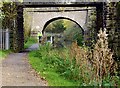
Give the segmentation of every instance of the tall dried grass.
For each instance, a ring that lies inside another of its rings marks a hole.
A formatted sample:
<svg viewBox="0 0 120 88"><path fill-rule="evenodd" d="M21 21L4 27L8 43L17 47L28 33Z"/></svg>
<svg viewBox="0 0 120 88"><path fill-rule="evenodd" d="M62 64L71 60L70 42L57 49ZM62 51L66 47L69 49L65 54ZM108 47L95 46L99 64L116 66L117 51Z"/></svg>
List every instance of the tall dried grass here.
<svg viewBox="0 0 120 88"><path fill-rule="evenodd" d="M92 53L91 52L91 56L92 56L90 60L91 60L92 64L92 66L95 72L95 76L98 82L99 81L103 79L107 76L112 74L116 72L117 64L114 60L112 56L113 56L113 54L109 48L108 47L108 40L106 32L106 29L103 30L105 31L100 30L98 35L99 39L98 39L97 43L96 43Z"/></svg>
<svg viewBox="0 0 120 88"><path fill-rule="evenodd" d="M79 75L81 76L83 81L88 83L90 80L89 78L88 80L88 75L91 79L92 75L91 74L91 69L88 57L89 53L87 52L89 52L87 48L81 48L81 47L77 45L77 42L73 42L70 49L70 55L71 59L75 59L76 61L76 65L79 66L80 71Z"/></svg>
<svg viewBox="0 0 120 88"><path fill-rule="evenodd" d="M77 42L72 43L70 50L70 58L73 59L73 57L76 61L76 65L79 65L80 70L81 72L80 71L80 76L82 76L85 82L90 82L90 80L94 80L98 82L102 82L103 79L107 76L113 74L111 73L115 73L117 66L117 64L112 57L113 55L113 54L109 48L108 47L108 40L106 32L106 30L102 31L103 30L100 30L98 36L99 37L97 43L95 45L93 50L90 50L86 48L82 48L77 45Z"/></svg>

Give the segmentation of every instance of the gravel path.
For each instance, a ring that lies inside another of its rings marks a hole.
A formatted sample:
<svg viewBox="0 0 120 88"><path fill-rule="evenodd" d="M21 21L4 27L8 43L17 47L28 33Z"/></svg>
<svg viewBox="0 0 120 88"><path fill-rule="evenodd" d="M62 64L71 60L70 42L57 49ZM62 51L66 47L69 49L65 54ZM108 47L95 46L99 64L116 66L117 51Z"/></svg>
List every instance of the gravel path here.
<svg viewBox="0 0 120 88"><path fill-rule="evenodd" d="M35 44L34 44L27 49L25 50L28 51L37 50L39 48L39 44L37 43Z"/></svg>
<svg viewBox="0 0 120 88"><path fill-rule="evenodd" d="M2 61L2 86L47 86L47 82L39 77L35 72L30 66L27 58L27 53L14 53L10 54L7 58Z"/></svg>

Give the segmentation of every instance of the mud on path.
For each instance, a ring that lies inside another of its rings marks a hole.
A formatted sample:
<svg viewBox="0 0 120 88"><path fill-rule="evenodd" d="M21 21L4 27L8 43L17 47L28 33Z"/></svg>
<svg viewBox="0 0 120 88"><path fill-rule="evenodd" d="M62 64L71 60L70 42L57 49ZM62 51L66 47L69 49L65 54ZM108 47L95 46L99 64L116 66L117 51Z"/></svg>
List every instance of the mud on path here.
<svg viewBox="0 0 120 88"><path fill-rule="evenodd" d="M31 67L28 61L27 57L27 53L13 53L11 54L10 54L7 58L2 61L2 86L47 86L47 82L41 79L35 72Z"/></svg>

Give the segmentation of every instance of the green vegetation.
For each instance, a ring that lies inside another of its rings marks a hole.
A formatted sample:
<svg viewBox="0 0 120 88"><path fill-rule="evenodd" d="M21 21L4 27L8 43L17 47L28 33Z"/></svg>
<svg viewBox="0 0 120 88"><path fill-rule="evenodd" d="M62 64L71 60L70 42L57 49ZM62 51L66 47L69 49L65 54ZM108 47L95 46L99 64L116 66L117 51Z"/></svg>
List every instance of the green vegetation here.
<svg viewBox="0 0 120 88"><path fill-rule="evenodd" d="M30 52L29 55L29 61L32 66L43 78L43 79L47 80L49 85L52 86L102 86L120 86L120 78L116 75L117 64L112 57L113 54L110 51L108 47L107 36L106 38L105 30L104 32L100 31L99 35L99 39L94 48L92 51L88 49L85 47L81 47L77 45L77 42L74 42L71 46L70 48L57 48L53 49L49 43L45 45L41 46L39 50Z"/></svg>
<svg viewBox="0 0 120 88"><path fill-rule="evenodd" d="M96 10L91 10L93 11L88 11L88 19L86 23L86 26L87 30L85 30L85 36L84 34L85 38L85 41L84 41L86 45L92 48L97 39L96 37L97 35L96 25L97 26L95 22L96 22L97 18L96 20ZM93 6L93 8L94 8L94 7Z"/></svg>
<svg viewBox="0 0 120 88"><path fill-rule="evenodd" d="M21 32L22 34L22 29L20 34L19 32L20 31L16 29L18 28L17 25L17 18L18 12L17 14L18 10L17 12L17 6L15 2L2 2L2 9L1 7L2 15L2 29L4 30L5 29L9 29L10 33L10 42L9 40L10 44L10 49L14 51L14 52L18 52L21 48L21 47L23 44L22 45L23 39L22 40L20 36ZM15 23L16 25L14 25ZM19 40L21 39L21 41Z"/></svg>
<svg viewBox="0 0 120 88"><path fill-rule="evenodd" d="M55 20L57 21L53 22L46 28L46 32L58 33L62 33L66 28L65 26L64 28L64 21L62 20Z"/></svg>
<svg viewBox="0 0 120 88"><path fill-rule="evenodd" d="M83 37L81 28L77 27L79 28L74 27L76 28L73 27L72 28L66 29L64 32L63 37L64 35L64 40L71 41L71 42L76 41L77 41L78 45L81 46L83 45Z"/></svg>
<svg viewBox="0 0 120 88"><path fill-rule="evenodd" d="M45 33L46 31L49 35L49 33L52 34L50 33L61 34L59 36L55 35L57 36L54 36L54 46L58 47L59 46L65 47L71 45L73 41L77 41L78 45L81 46L83 45L83 32L81 27L79 27L79 25L72 21L67 19L59 19L55 21L54 21L47 25L46 30L45 28Z"/></svg>
<svg viewBox="0 0 120 88"><path fill-rule="evenodd" d="M70 63L71 62L66 60L67 63L65 64L63 59L60 59L59 55L58 57L58 50L51 50L48 44L46 46L42 46L40 49L40 50L30 52L29 55L29 57L30 63L35 70L44 78L42 79L46 79L47 80L49 85L52 86L74 86L78 84L73 80L71 80L64 76L62 76L67 74L61 74L63 71L62 70L66 71L64 70L68 69L69 72L69 68L66 68L66 66L70 64ZM69 73L70 72L66 73L69 74Z"/></svg>
<svg viewBox="0 0 120 88"><path fill-rule="evenodd" d="M38 40L33 37L29 37L27 41L26 43L25 41L24 47L25 49L28 48L33 44L37 42L37 41Z"/></svg>
<svg viewBox="0 0 120 88"><path fill-rule="evenodd" d="M0 60L5 58L7 55L11 53L11 51L9 50L0 50Z"/></svg>
<svg viewBox="0 0 120 88"><path fill-rule="evenodd" d="M26 11L30 9L28 7L26 10L25 8L23 13L24 21L24 41L27 42L28 38L29 40L31 29L31 25L32 19L31 15Z"/></svg>

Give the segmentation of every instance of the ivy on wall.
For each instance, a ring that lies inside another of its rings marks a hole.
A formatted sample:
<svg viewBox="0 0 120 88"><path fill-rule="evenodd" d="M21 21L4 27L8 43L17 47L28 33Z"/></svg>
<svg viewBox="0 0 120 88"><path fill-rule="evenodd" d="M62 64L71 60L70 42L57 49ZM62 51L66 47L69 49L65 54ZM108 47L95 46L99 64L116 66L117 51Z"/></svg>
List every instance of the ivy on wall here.
<svg viewBox="0 0 120 88"><path fill-rule="evenodd" d="M3 29L8 29L10 33L10 49L14 50L15 52L18 47L18 33L17 35L18 32L16 23L17 11L17 5L13 2L3 2L2 8L2 12L4 16L2 20L2 29L5 30Z"/></svg>
<svg viewBox="0 0 120 88"><path fill-rule="evenodd" d="M94 45L95 41L96 34L95 36L95 34L96 30L95 32L96 28L96 22L95 24L96 20L96 11L94 10L90 11L88 11L88 20L86 24L87 31L86 29L85 34L85 44L88 46L92 47Z"/></svg>

